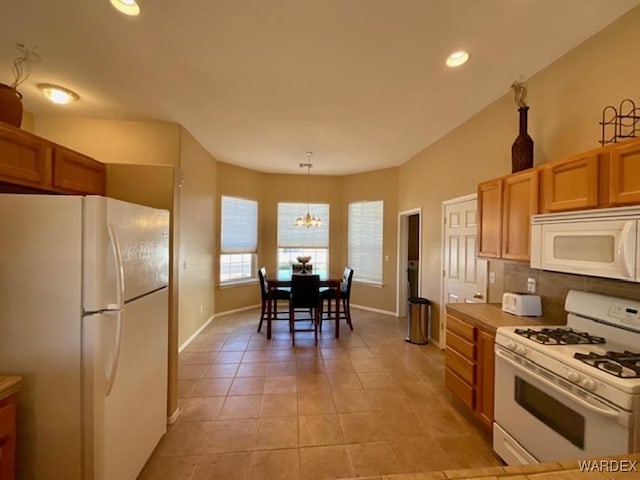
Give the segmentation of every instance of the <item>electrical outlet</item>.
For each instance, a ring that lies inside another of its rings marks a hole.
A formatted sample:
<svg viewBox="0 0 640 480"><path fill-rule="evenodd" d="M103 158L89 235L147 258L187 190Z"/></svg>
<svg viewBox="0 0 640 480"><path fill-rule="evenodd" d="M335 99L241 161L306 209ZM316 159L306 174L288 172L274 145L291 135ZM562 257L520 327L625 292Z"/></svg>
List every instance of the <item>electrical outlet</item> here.
<svg viewBox="0 0 640 480"><path fill-rule="evenodd" d="M533 278L529 277L527 280L527 292L533 294L535 294L536 290L536 280Z"/></svg>
<svg viewBox="0 0 640 480"><path fill-rule="evenodd" d="M495 272L490 272L489 275L489 280L490 284L495 284Z"/></svg>

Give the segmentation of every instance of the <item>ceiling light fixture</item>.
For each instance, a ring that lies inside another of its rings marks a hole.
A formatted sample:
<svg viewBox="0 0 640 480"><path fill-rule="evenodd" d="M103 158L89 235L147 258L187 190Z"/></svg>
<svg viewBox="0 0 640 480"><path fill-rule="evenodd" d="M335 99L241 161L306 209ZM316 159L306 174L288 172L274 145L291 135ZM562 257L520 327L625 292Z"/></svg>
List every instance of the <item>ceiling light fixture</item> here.
<svg viewBox="0 0 640 480"><path fill-rule="evenodd" d="M79 99L79 95L72 91L63 87L51 84L38 84L37 86L50 101L56 104L68 104Z"/></svg>
<svg viewBox="0 0 640 480"><path fill-rule="evenodd" d="M110 0L111 5L122 13L129 16L135 16L139 15L140 11L140 7L135 0Z"/></svg>
<svg viewBox="0 0 640 480"><path fill-rule="evenodd" d="M307 210L306 214L302 214L297 217L294 223L295 227L306 227L304 228L318 227L322 226L322 220L318 217L310 213L309 201L310 177L310 168L312 167L311 158L312 152L306 152L307 158L307 162L298 164L302 168L307 168Z"/></svg>
<svg viewBox="0 0 640 480"><path fill-rule="evenodd" d="M447 58L446 63L447 66L453 68L459 67L467 62L469 58L469 53L463 50L461 50L453 53Z"/></svg>

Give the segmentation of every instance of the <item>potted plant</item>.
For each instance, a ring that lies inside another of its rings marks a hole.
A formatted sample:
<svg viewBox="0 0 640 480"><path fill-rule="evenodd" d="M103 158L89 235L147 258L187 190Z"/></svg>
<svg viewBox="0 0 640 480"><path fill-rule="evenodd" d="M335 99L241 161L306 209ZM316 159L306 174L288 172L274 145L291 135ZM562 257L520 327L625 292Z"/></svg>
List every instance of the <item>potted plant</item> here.
<svg viewBox="0 0 640 480"><path fill-rule="evenodd" d="M14 76L13 82L9 84L0 83L0 121L16 127L20 127L22 119L23 108L22 103L22 95L17 89L21 84L25 82L31 73L31 64L40 61L40 57L34 48L30 48L21 43L17 43L16 47L20 54L14 60L12 69Z"/></svg>

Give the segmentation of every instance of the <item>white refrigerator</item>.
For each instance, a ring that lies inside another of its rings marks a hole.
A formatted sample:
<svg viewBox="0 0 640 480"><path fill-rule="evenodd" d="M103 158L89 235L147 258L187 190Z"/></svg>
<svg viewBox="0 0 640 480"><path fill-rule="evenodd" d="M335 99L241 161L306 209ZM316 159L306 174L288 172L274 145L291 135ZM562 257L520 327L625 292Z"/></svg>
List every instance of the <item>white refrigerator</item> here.
<svg viewBox="0 0 640 480"><path fill-rule="evenodd" d="M0 194L0 375L21 375L24 381L18 397L17 474L19 479L112 480L135 479L166 429L168 314L169 212L96 196L16 195Z"/></svg>

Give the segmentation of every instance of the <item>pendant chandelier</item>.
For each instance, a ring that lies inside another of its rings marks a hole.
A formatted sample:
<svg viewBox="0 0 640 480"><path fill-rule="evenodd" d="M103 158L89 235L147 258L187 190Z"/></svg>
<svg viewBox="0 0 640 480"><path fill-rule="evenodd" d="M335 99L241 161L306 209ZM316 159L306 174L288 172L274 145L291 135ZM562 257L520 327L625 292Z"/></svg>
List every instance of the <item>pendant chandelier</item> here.
<svg viewBox="0 0 640 480"><path fill-rule="evenodd" d="M307 158L307 162L298 164L302 168L307 168L307 209L306 214L302 214L298 216L295 220L294 225L297 227L306 227L304 228L318 227L322 226L322 220L310 212L309 204L310 174L310 168L312 167L311 158L312 152L306 152Z"/></svg>

